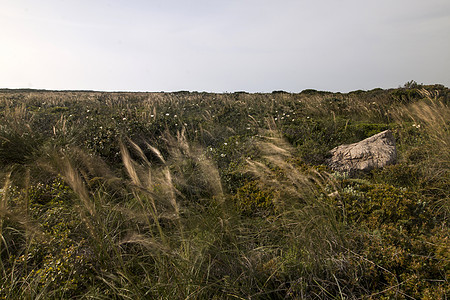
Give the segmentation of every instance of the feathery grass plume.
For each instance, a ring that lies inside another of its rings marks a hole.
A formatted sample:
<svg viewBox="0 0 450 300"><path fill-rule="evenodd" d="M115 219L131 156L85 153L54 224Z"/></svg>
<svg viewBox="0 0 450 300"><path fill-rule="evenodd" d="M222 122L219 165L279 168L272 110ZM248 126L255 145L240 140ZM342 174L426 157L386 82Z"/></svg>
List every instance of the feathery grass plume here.
<svg viewBox="0 0 450 300"><path fill-rule="evenodd" d="M86 187L85 183L79 174L72 165L68 158L64 158L62 162L64 164L64 168L62 172L63 177L72 189L79 197L84 207L91 216L95 216L96 214L95 204L91 200L88 190Z"/></svg>
<svg viewBox="0 0 450 300"><path fill-rule="evenodd" d="M172 182L172 176L169 168L161 153L154 147L146 143L147 147L158 157L163 164L163 166L159 168L152 168L151 164L141 148L137 144L132 141L129 141L135 151L143 161L144 165L139 164L132 160L130 154L122 142L120 143L122 156L125 167L132 181L136 186L141 188L150 192L155 184L163 187L163 190L168 199L166 199L170 204L174 210L177 218L179 217L179 209L175 195L175 189ZM156 211L156 205L152 197L152 204ZM155 181L151 180L155 177Z"/></svg>
<svg viewBox="0 0 450 300"><path fill-rule="evenodd" d="M418 163L425 189L432 189L428 192L432 195L440 195L440 199L436 203L437 210L442 213L445 219L450 218L450 192L449 194L450 181L450 108L444 99L437 98L437 96L425 90L421 92L426 98L420 101L401 107L397 110L395 116L399 123L406 118L414 123L413 125L416 129L424 138L424 144L420 146L422 151L426 151L426 155L422 161Z"/></svg>
<svg viewBox="0 0 450 300"><path fill-rule="evenodd" d="M27 199L24 197L25 206L10 207L8 203L10 199L10 189L12 184L11 177L11 172L6 175L5 182L1 190L0 195L0 254L2 243L7 247L7 242L4 238L3 233L3 226L5 221L8 220L16 224L25 229L27 237L29 236L36 235L40 236L40 232L30 218L29 219L26 203Z"/></svg>
<svg viewBox="0 0 450 300"><path fill-rule="evenodd" d="M259 144L259 148L263 158L263 162L248 160L249 166L248 171L261 178L263 182L278 189L288 193L292 197L299 199L304 198L309 198L317 193L317 188L313 183L310 175L300 171L292 162L292 155L293 149L281 136L278 132L267 132ZM276 176L278 171L281 176Z"/></svg>
<svg viewBox="0 0 450 300"><path fill-rule="evenodd" d="M64 137L67 135L67 129L68 131L67 124L67 118L63 115L62 114L60 118L53 127L53 133L55 137L59 136L60 135Z"/></svg>
<svg viewBox="0 0 450 300"><path fill-rule="evenodd" d="M151 228L154 223L155 224L159 233L159 235L164 244L168 243L167 242L166 237L162 229L159 219L157 206L153 195L149 193L149 186L143 186L142 183L141 178L138 173L137 167L140 165L133 161L128 150L124 144L120 142L120 146L122 158L125 168L129 176L132 181L133 185L132 193L134 197L138 202L143 210L146 211L146 218L148 227ZM148 176L147 180L142 180L147 183L150 183L148 178L152 178L151 177L150 163L147 163L148 171L144 174ZM133 143L137 151L145 156L142 150L138 145ZM150 221L150 220L149 216L151 216L154 222ZM146 205L146 201L151 204L150 206ZM140 172L142 177L143 172Z"/></svg>
<svg viewBox="0 0 450 300"><path fill-rule="evenodd" d="M132 181L136 186L141 187L142 185L139 177L137 173L136 169L132 160L129 152L122 142L119 143L123 162L126 170L129 176Z"/></svg>
<svg viewBox="0 0 450 300"><path fill-rule="evenodd" d="M292 154L294 150L291 145L284 140L278 132L268 132L259 145L263 160L262 162L248 160L249 164L254 167L249 169L253 174L258 175L265 181L275 183L275 186L279 184L279 189L292 192L298 198L310 199L323 193L324 186L332 180L325 172L320 173L313 169L305 166L300 167L295 164L294 156ZM277 177L277 173L281 175Z"/></svg>
<svg viewBox="0 0 450 300"><path fill-rule="evenodd" d="M176 182L177 182L189 188L189 185L198 185L201 193L208 192L212 198L220 204L224 202L224 194L218 169L214 164L212 160L208 159L202 148L197 145L190 143L186 134L186 130L183 126L183 129L177 133L176 138L167 132L165 136L165 139L169 145L169 149L171 160L169 164L177 170ZM192 171L192 175L188 173ZM197 178L191 178L195 176ZM190 181L195 180L195 182Z"/></svg>
<svg viewBox="0 0 450 300"><path fill-rule="evenodd" d="M6 122L6 124L12 132L14 132L19 135L22 135L26 133L31 133L32 131L30 124L32 123L33 119L33 114L29 112L24 102L20 106L18 105L11 107L11 104L7 104L5 107L3 117Z"/></svg>
<svg viewBox="0 0 450 300"><path fill-rule="evenodd" d="M129 269L134 263L132 258L141 253L140 247L149 250L150 244L152 252L146 255L153 256L152 260L159 260L157 252L168 251L167 242L164 232L159 223L159 218L154 210L153 195L140 184L140 171L134 167L138 164L132 160L127 149L123 145L122 152L128 174L134 177L130 184L122 183L117 186L125 190L119 194L109 194L107 190L109 183L92 186L86 185L95 174L97 181L107 181L109 175L105 172L105 178L100 177L99 170L93 170L86 172L82 177L73 166L73 160L77 161L77 158L61 157L53 158L53 166L64 178L81 201L79 208L81 219L92 238L89 243L98 259L98 263L103 269L98 271L98 278L102 280L107 284L111 284L120 289L127 285L121 285L112 279L120 275L123 280L131 280L132 276ZM158 229L162 243L153 237L152 229L155 225ZM115 196L128 197L123 203L109 200ZM129 286L128 294L139 294L135 286ZM78 162L87 162L78 156ZM143 226L141 220L145 219L147 226ZM139 207L132 206L137 200Z"/></svg>
<svg viewBox="0 0 450 300"><path fill-rule="evenodd" d="M156 148L152 146L146 142L147 143L145 143L149 150L151 150L157 157L161 162L161 163L165 164L166 162L160 151Z"/></svg>
<svg viewBox="0 0 450 300"><path fill-rule="evenodd" d="M276 202L279 226L291 237L287 239L295 239L305 255L304 259L313 265L316 271L322 268L324 262L336 256L341 255L342 247L346 242L343 225L338 220L334 207L327 196L328 192L325 188L337 188L332 178L325 172L320 173L308 167L295 165L292 155L293 148L283 140L278 133L271 132L269 137L261 142L262 161L248 160L248 171L258 178L264 185L272 187L280 192L279 198Z"/></svg>
<svg viewBox="0 0 450 300"><path fill-rule="evenodd" d="M0 239L1 237L0 246L0 253L1 255L2 246L3 242L6 246L6 241L4 240L3 233L3 227L4 219L8 213L8 209L7 211L8 205L8 190L10 185L10 181L11 173L10 173L6 175L6 177L0 197Z"/></svg>
<svg viewBox="0 0 450 300"><path fill-rule="evenodd" d="M40 166L45 169L59 175L68 185L75 194L80 203L75 206L81 220L93 241L93 246L95 247L97 256L105 258L109 256L108 247L105 247L108 235L104 233L108 226L102 218L102 215L105 204L105 199L106 193L99 195L92 191L87 183L90 182L91 177L96 176L101 176L102 171L106 178L110 178L110 174L101 162L93 162L94 158L84 155L78 148L71 152L67 150L65 154L61 151L49 151L47 157L39 162Z"/></svg>
<svg viewBox="0 0 450 300"><path fill-rule="evenodd" d="M39 227L30 217L28 210L28 195L24 195L23 199L25 206L16 205L10 206L8 202L11 201L10 189L12 185L11 176L11 171L6 176L4 185L0 192L0 255L7 261L24 252L26 258L32 240L43 240L44 237ZM0 260L0 264L1 268L0 272L6 277L6 271L2 260ZM25 261L25 272L28 272L27 265L27 261ZM1 282L0 280L0 296L1 294ZM4 229L5 222L8 224ZM22 271L18 271L19 275ZM27 182L25 185L28 188Z"/></svg>
<svg viewBox="0 0 450 300"><path fill-rule="evenodd" d="M414 103L409 107L407 109L410 117L419 124L423 124L429 136L434 141L432 142L437 143L436 147L439 147L440 152L444 159L448 159L450 155L450 126L449 122L450 118L450 109L445 102L433 100L430 98L428 103L424 101Z"/></svg>
<svg viewBox="0 0 450 300"><path fill-rule="evenodd" d="M7 104L3 113L0 113L0 166L24 165L29 162L33 162L39 154L39 149L42 143L41 132L35 132L31 127L33 120L33 114L29 112L24 102L20 105L12 106L12 104Z"/></svg>
<svg viewBox="0 0 450 300"><path fill-rule="evenodd" d="M223 203L225 201L224 197L224 193L219 172L217 168L211 160L207 159L205 155L198 153L197 157L201 172L204 174L205 178L208 182L208 186L215 198L219 200L219 203Z"/></svg>

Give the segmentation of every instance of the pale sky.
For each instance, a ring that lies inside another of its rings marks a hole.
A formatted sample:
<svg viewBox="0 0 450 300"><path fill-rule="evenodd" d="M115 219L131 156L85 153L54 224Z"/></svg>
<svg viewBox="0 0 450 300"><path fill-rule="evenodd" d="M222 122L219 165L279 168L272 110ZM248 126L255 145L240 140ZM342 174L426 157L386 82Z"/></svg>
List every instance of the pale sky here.
<svg viewBox="0 0 450 300"><path fill-rule="evenodd" d="M126 0L0 0L0 88L23 88L118 91L176 91L180 90L218 92L246 91L251 92L270 92L274 90L297 92L307 89L348 92L353 90L397 87L411 80L426 84L439 83L450 87L450 0L222 0Z"/></svg>

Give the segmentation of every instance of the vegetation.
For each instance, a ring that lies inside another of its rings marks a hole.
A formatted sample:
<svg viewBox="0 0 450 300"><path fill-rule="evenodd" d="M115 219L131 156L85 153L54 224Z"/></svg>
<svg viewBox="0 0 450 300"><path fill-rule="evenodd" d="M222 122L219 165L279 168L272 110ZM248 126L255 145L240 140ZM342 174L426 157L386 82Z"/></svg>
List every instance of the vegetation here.
<svg viewBox="0 0 450 300"><path fill-rule="evenodd" d="M215 94L180 91L175 93L148 93L58 92L27 90L0 90L0 299L86 299L443 299L450 294L449 186L450 138L450 90L440 85L425 86L412 81L395 90L356 91L346 94L309 90L296 94L278 91L267 94ZM397 138L398 164L353 177L332 171L324 164L331 149L343 143L352 143L389 128Z"/></svg>

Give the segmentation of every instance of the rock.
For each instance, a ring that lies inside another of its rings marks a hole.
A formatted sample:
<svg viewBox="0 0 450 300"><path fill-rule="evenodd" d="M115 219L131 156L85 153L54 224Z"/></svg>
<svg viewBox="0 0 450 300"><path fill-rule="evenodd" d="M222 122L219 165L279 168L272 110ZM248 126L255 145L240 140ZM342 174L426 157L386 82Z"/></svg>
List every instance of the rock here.
<svg viewBox="0 0 450 300"><path fill-rule="evenodd" d="M339 146L331 150L332 157L328 161L329 168L339 172L346 172L351 175L359 171L367 172L373 169L380 168L395 163L396 159L396 151L395 140L391 131L390 130L386 130L370 137L357 143Z"/></svg>

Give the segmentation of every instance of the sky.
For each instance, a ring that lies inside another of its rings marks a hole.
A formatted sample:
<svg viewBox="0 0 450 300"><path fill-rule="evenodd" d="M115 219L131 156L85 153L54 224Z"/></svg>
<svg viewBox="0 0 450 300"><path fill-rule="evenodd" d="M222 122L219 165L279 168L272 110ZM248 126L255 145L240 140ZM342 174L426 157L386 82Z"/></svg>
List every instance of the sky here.
<svg viewBox="0 0 450 300"><path fill-rule="evenodd" d="M0 88L24 88L72 90L171 92L181 90L215 92L270 92L276 90L298 92L307 89L341 92L379 88L395 88L411 80L426 84L438 83L450 87L450 0L442 0L191 0L0 0Z"/></svg>

